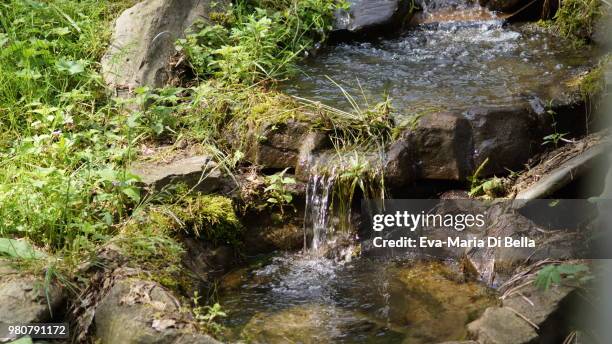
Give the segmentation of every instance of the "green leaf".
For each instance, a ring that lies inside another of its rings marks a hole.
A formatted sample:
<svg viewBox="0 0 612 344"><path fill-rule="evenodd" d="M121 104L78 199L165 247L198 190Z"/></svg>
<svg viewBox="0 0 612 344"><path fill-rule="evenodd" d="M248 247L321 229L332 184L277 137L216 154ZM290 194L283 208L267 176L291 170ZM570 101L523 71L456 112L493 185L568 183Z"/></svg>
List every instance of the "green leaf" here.
<svg viewBox="0 0 612 344"><path fill-rule="evenodd" d="M136 202L136 203L140 201L141 195L140 197L140 193L136 188L130 187L122 189L122 192L129 197L132 201Z"/></svg>
<svg viewBox="0 0 612 344"><path fill-rule="evenodd" d="M29 243L23 240L17 240L5 238L0 238L0 255L8 256L13 258L32 259L40 259L46 257L46 256L43 252L35 250Z"/></svg>
<svg viewBox="0 0 612 344"><path fill-rule="evenodd" d="M85 66L84 62L80 61L73 61L62 59L61 59L57 62L56 63L56 67L59 72L66 73L70 75L76 75L84 72L85 70Z"/></svg>

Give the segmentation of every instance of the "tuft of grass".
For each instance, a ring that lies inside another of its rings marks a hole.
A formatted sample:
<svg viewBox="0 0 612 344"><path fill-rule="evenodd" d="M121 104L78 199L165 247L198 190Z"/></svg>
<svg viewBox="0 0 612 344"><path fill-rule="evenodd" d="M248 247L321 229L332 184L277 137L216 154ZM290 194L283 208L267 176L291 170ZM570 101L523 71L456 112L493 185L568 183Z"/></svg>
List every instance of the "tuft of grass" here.
<svg viewBox="0 0 612 344"><path fill-rule="evenodd" d="M562 0L560 7L554 17L553 28L561 35L572 40L579 45L588 42L592 37L597 21L603 13L603 4L601 0Z"/></svg>

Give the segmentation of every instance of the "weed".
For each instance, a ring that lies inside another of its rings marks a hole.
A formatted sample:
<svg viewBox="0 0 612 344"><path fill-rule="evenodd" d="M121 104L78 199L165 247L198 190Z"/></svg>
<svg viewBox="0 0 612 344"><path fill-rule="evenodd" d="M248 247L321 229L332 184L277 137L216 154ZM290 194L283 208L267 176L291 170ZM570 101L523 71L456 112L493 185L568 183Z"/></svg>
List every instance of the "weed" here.
<svg viewBox="0 0 612 344"><path fill-rule="evenodd" d="M185 53L199 77L213 76L228 83L243 83L248 85L261 80L282 78L293 70L293 63L305 52L326 39L326 33L331 27L334 10L343 5L330 0L281 1L276 2L239 0L220 21L227 26L217 25L210 26L198 25L185 38L177 42L178 49Z"/></svg>
<svg viewBox="0 0 612 344"><path fill-rule="evenodd" d="M219 317L220 318L228 316L222 309L219 303L216 303L211 306L202 306L200 302L201 297L196 291L192 299L193 305L192 313L194 318L199 326L201 331L209 333L215 335L219 335L224 331L224 327L217 322Z"/></svg>
<svg viewBox="0 0 612 344"><path fill-rule="evenodd" d="M543 267L538 273L535 280L535 285L542 290L547 290L554 284L560 285L564 282L574 281L580 283L588 282L592 277L589 273L589 269L586 265L580 264L569 264L551 265L553 264Z"/></svg>
<svg viewBox="0 0 612 344"><path fill-rule="evenodd" d="M288 188L288 186L295 184L296 180L293 178L284 176L288 169L286 169L281 172L266 177L266 187L264 190L266 197L266 202L273 208L277 208L280 212L282 217L284 214L284 209L292 203L293 199L293 194Z"/></svg>

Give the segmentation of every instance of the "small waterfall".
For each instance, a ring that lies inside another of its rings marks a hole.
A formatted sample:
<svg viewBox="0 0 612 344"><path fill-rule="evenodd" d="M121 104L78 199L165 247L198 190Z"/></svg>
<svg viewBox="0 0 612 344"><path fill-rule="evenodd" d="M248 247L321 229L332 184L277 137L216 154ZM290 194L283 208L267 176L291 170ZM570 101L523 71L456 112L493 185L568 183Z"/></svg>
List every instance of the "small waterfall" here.
<svg viewBox="0 0 612 344"><path fill-rule="evenodd" d="M333 230L332 227L330 209L334 183L335 180L334 173L324 174L315 173L310 176L307 186L304 225L304 239L305 251L309 248L313 252L317 252L327 244L328 238ZM308 237L312 231L312 238L309 246L308 244Z"/></svg>

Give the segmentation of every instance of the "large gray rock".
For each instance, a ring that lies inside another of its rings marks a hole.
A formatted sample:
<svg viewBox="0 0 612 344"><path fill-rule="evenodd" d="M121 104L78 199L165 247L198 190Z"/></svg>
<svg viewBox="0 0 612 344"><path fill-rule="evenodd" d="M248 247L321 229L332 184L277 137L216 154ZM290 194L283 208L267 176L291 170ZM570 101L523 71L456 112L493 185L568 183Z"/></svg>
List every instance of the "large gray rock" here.
<svg viewBox="0 0 612 344"><path fill-rule="evenodd" d="M358 34L372 34L392 32L399 29L406 20L410 13L410 6L411 2L407 0L349 0L350 6L350 11L341 10L337 12L334 26L334 30L336 34L343 32Z"/></svg>
<svg viewBox="0 0 612 344"><path fill-rule="evenodd" d="M137 280L125 279L117 282L101 300L95 311L95 338L102 344L113 344L117 343L134 344L138 343L165 344L185 344L189 343L208 344L219 344L219 342L208 336L203 334L194 333L181 322L180 305L176 298L168 291L156 282Z"/></svg>
<svg viewBox="0 0 612 344"><path fill-rule="evenodd" d="M175 54L175 41L184 35L185 30L198 20L207 20L214 4L218 7L224 0L219 1L197 0L145 0L128 9L117 19L110 46L102 61L102 72L105 82L112 87L119 89L130 89L145 85L155 87L162 87L169 80L169 58Z"/></svg>
<svg viewBox="0 0 612 344"><path fill-rule="evenodd" d="M546 117L527 108L519 107L515 108L474 108L462 113L442 112L422 117L416 127L407 129L388 149L385 164L386 168L385 172L390 185L405 185L412 180L419 179L465 181L488 157L488 161L478 177L506 174L510 170L520 169L541 147L542 139L550 129L546 124Z"/></svg>
<svg viewBox="0 0 612 344"><path fill-rule="evenodd" d="M52 320L62 312L61 307L64 304L65 298L62 288L55 284L49 285L47 290L45 290L44 279L33 276L26 276L17 272L9 266L7 262L0 260L0 323L10 324L19 323L24 323L47 322Z"/></svg>

